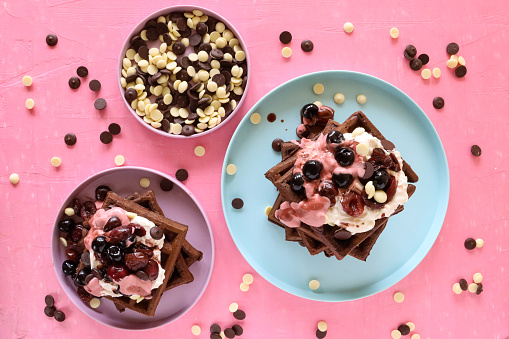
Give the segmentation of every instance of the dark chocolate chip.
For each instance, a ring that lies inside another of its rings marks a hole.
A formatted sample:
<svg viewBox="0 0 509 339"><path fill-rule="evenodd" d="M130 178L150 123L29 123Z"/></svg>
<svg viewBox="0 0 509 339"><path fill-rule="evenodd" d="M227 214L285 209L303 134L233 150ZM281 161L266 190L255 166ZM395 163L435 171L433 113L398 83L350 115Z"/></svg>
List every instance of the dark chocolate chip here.
<svg viewBox="0 0 509 339"><path fill-rule="evenodd" d="M142 40L141 36L137 35L135 36L133 36L130 41L130 44L133 45Z"/></svg>
<svg viewBox="0 0 509 339"><path fill-rule="evenodd" d="M188 178L188 171L184 169L179 169L178 171L177 169L176 176L177 180L182 181L180 182L187 180Z"/></svg>
<svg viewBox="0 0 509 339"><path fill-rule="evenodd" d="M398 331L404 336L408 335L410 332L410 328L409 326L405 324L401 324L398 328Z"/></svg>
<svg viewBox="0 0 509 339"><path fill-rule="evenodd" d="M149 41L155 41L157 40L159 35L157 31L156 27L149 27L146 31L146 36Z"/></svg>
<svg viewBox="0 0 509 339"><path fill-rule="evenodd" d="M81 256L81 263L82 261L85 266L90 266L91 262L90 261L90 253L88 252L83 252Z"/></svg>
<svg viewBox="0 0 509 339"><path fill-rule="evenodd" d="M108 144L112 142L113 138L112 134L110 132L106 131L105 131L100 134L100 141L104 144Z"/></svg>
<svg viewBox="0 0 509 339"><path fill-rule="evenodd" d="M318 329L317 328L316 334L316 338L321 339L325 338L327 333L327 331L325 331L323 332Z"/></svg>
<svg viewBox="0 0 509 339"><path fill-rule="evenodd" d="M46 43L50 46L54 46L56 45L58 41L58 37L54 34L48 34L46 37Z"/></svg>
<svg viewBox="0 0 509 339"><path fill-rule="evenodd" d="M174 185L172 181L168 179L164 178L163 178L160 183L160 186L161 190L166 191L166 192L171 191Z"/></svg>
<svg viewBox="0 0 509 339"><path fill-rule="evenodd" d="M154 29L157 25L157 21L154 19L150 20L148 20L145 24L144 28L147 29L151 27L154 27Z"/></svg>
<svg viewBox="0 0 509 339"><path fill-rule="evenodd" d="M189 113L188 119L190 120L194 120L199 118L198 114L196 112L193 112Z"/></svg>
<svg viewBox="0 0 509 339"><path fill-rule="evenodd" d="M54 299L52 295L46 295L45 298L45 304L49 307L53 307L54 305Z"/></svg>
<svg viewBox="0 0 509 339"><path fill-rule="evenodd" d="M78 89L80 87L81 83L80 79L77 77L71 77L68 82L70 88L73 89Z"/></svg>
<svg viewBox="0 0 509 339"><path fill-rule="evenodd" d="M232 204L233 208L237 209L241 209L244 205L244 203L242 199L238 198L235 198L232 200Z"/></svg>
<svg viewBox="0 0 509 339"><path fill-rule="evenodd" d="M409 64L410 64L410 68L415 71L417 71L421 69L422 67L422 61L420 59L416 58L417 59L412 59Z"/></svg>
<svg viewBox="0 0 509 339"><path fill-rule="evenodd" d="M218 87L220 87L226 84L226 79L224 75L220 73L217 73L219 74L215 74L212 78L212 81L216 83Z"/></svg>
<svg viewBox="0 0 509 339"><path fill-rule="evenodd" d="M134 82L138 76L138 74L136 73L134 73L129 75L125 78L126 82L127 83Z"/></svg>
<svg viewBox="0 0 509 339"><path fill-rule="evenodd" d="M208 28L206 24L202 22L201 22L196 25L196 32L201 36L205 35L208 32Z"/></svg>
<svg viewBox="0 0 509 339"><path fill-rule="evenodd" d="M173 42L173 41L168 33L164 33L166 34L163 34L163 40L169 47Z"/></svg>
<svg viewBox="0 0 509 339"><path fill-rule="evenodd" d="M188 106L189 104L189 98L187 95L183 94L180 94L176 96L176 102L178 107L180 108L184 108Z"/></svg>
<svg viewBox="0 0 509 339"><path fill-rule="evenodd" d="M177 72L176 76L177 80L184 81L189 81L193 78L191 77L190 77L185 69L183 69L178 72Z"/></svg>
<svg viewBox="0 0 509 339"><path fill-rule="evenodd" d="M186 119L180 117L176 117L173 122L175 123L173 124L182 124L180 125L184 124Z"/></svg>
<svg viewBox="0 0 509 339"><path fill-rule="evenodd" d="M481 148L479 147L481 146L476 145L472 145L471 147L471 151L472 155L476 156L477 157L481 156L482 152Z"/></svg>
<svg viewBox="0 0 509 339"><path fill-rule="evenodd" d="M109 132L113 135L117 135L120 134L121 130L121 126L116 123L111 123L108 127Z"/></svg>
<svg viewBox="0 0 509 339"><path fill-rule="evenodd" d="M202 39L202 38L199 34L195 33L192 33L189 38L189 44L192 46L197 46L201 43Z"/></svg>
<svg viewBox="0 0 509 339"><path fill-rule="evenodd" d="M446 50L447 54L452 55L454 55L458 53L459 51L459 45L457 43L453 42L452 42L447 45Z"/></svg>
<svg viewBox="0 0 509 339"><path fill-rule="evenodd" d="M101 84L98 80L94 79L95 80L90 81L89 86L90 90L91 90L95 92L99 91L101 88Z"/></svg>
<svg viewBox="0 0 509 339"><path fill-rule="evenodd" d="M221 328L217 323L216 325L215 323L210 326L210 331L211 333L215 333L219 334L221 332Z"/></svg>
<svg viewBox="0 0 509 339"><path fill-rule="evenodd" d="M482 283L479 283L476 291L476 295L478 295L482 293L483 291L483 287Z"/></svg>
<svg viewBox="0 0 509 339"><path fill-rule="evenodd" d="M176 24L179 30L180 31L184 31L187 27L187 22L185 18L181 17L177 19Z"/></svg>
<svg viewBox="0 0 509 339"><path fill-rule="evenodd" d="M313 50L314 46L312 41L308 40L303 40L301 44L301 49L305 52L311 52Z"/></svg>
<svg viewBox="0 0 509 339"><path fill-rule="evenodd" d="M210 55L212 58L220 60L223 58L224 54L221 50L217 49L213 49L212 51L211 49Z"/></svg>
<svg viewBox="0 0 509 339"><path fill-rule="evenodd" d="M136 275L140 280L144 281L148 281L149 279L148 275L143 271L138 271L137 273L136 271Z"/></svg>
<svg viewBox="0 0 509 339"><path fill-rule="evenodd" d="M403 54L406 59L408 60L412 60L414 58L410 56L409 56L406 50L404 50L404 54Z"/></svg>
<svg viewBox="0 0 509 339"><path fill-rule="evenodd" d="M223 338L219 335L221 334L215 333L211 333L210 335L210 339L221 339Z"/></svg>
<svg viewBox="0 0 509 339"><path fill-rule="evenodd" d="M180 32L182 38L189 38L192 32L192 29L188 27L187 26L185 30Z"/></svg>
<svg viewBox="0 0 509 339"><path fill-rule="evenodd" d="M344 229L338 229L334 234L334 238L338 240L346 240L351 238L352 234L348 231Z"/></svg>
<svg viewBox="0 0 509 339"><path fill-rule="evenodd" d="M225 78L225 83L230 83L231 79L231 73L228 71L224 70L219 74L222 74Z"/></svg>
<svg viewBox="0 0 509 339"><path fill-rule="evenodd" d="M193 125L192 125L187 124L183 126L182 130L182 134L185 136L189 136L194 134L195 132Z"/></svg>
<svg viewBox="0 0 509 339"><path fill-rule="evenodd" d="M231 62L227 60L220 60L220 67L223 69L231 69L233 65L232 62Z"/></svg>
<svg viewBox="0 0 509 339"><path fill-rule="evenodd" d="M246 315L245 312L239 309L233 313L233 315L237 320L241 320L245 319Z"/></svg>
<svg viewBox="0 0 509 339"><path fill-rule="evenodd" d="M406 55L405 56L405 57L409 56L410 58L414 58L416 56L417 52L417 50L415 46L411 45L407 45L405 48Z"/></svg>
<svg viewBox="0 0 509 339"><path fill-rule="evenodd" d="M88 70L85 66L81 66L79 67L78 67L77 71L77 75L82 78L87 76L88 74Z"/></svg>
<svg viewBox="0 0 509 339"><path fill-rule="evenodd" d="M162 22L158 22L155 27L158 34L159 35L161 35L169 32L168 26L166 24Z"/></svg>
<svg viewBox="0 0 509 339"><path fill-rule="evenodd" d="M235 54L235 52L233 48L228 45L226 46L222 49L223 53L228 53L232 55L233 57Z"/></svg>
<svg viewBox="0 0 509 339"><path fill-rule="evenodd" d="M141 39L137 41L133 44L132 48L136 50L137 51L139 51L142 46L146 47L147 45L145 41L140 38Z"/></svg>
<svg viewBox="0 0 509 339"><path fill-rule="evenodd" d="M460 285L461 290L466 291L468 288L468 284L466 280L464 279L460 279L459 283Z"/></svg>
<svg viewBox="0 0 509 339"><path fill-rule="evenodd" d="M185 57L179 58L181 66L182 67L186 69L190 66L192 65L192 63L188 57L187 56L183 56Z"/></svg>
<svg viewBox="0 0 509 339"><path fill-rule="evenodd" d="M208 53L211 53L212 49L212 45L211 47L210 43L201 43L198 48L198 51L202 51L202 50Z"/></svg>
<svg viewBox="0 0 509 339"><path fill-rule="evenodd" d="M422 65L426 65L429 61L429 56L426 54L420 54L418 57L419 61L420 59L422 63Z"/></svg>
<svg viewBox="0 0 509 339"><path fill-rule="evenodd" d="M445 103L443 98L441 97L435 97L433 100L433 107L437 109L439 109L443 108Z"/></svg>
<svg viewBox="0 0 509 339"><path fill-rule="evenodd" d="M75 134L71 133L67 133L64 137L64 143L65 141L66 145L71 146L75 145L77 141L77 138Z"/></svg>
<svg viewBox="0 0 509 339"><path fill-rule="evenodd" d="M384 149L387 150L393 150L395 149L395 145L390 141L386 139L382 140L381 139L381 143Z"/></svg>
<svg viewBox="0 0 509 339"><path fill-rule="evenodd" d="M205 71L209 71L211 70L211 66L209 62L200 62L202 61L198 62L199 67L202 69L207 70Z"/></svg>
<svg viewBox="0 0 509 339"><path fill-rule="evenodd" d="M243 329L240 325L236 324L232 326L232 328L234 331L236 336L241 336L243 333Z"/></svg>
<svg viewBox="0 0 509 339"><path fill-rule="evenodd" d="M147 46L142 46L138 49L138 53L142 59L148 60L149 58L149 50Z"/></svg>
<svg viewBox="0 0 509 339"><path fill-rule="evenodd" d="M124 96L126 100L130 103L136 99L137 99L137 91L133 88L128 88L125 93Z"/></svg>
<svg viewBox="0 0 509 339"><path fill-rule="evenodd" d="M204 106L206 107L209 103L211 100L211 98L207 97L203 98L198 101L198 106L202 107Z"/></svg>
<svg viewBox="0 0 509 339"><path fill-rule="evenodd" d="M283 139L277 138L272 141L272 149L277 152L281 152L281 149L282 143L285 141L281 140Z"/></svg>
<svg viewBox="0 0 509 339"><path fill-rule="evenodd" d="M105 99L103 98L97 98L94 103L94 107L98 110L102 110L106 107L107 103Z"/></svg>
<svg viewBox="0 0 509 339"><path fill-rule="evenodd" d="M170 128L170 124L169 120L165 119L164 118L161 122L161 130L166 131L164 132L169 132Z"/></svg>
<svg viewBox="0 0 509 339"><path fill-rule="evenodd" d="M461 78L465 76L467 72L466 66L460 65L455 70L455 75L459 78Z"/></svg>
<svg viewBox="0 0 509 339"><path fill-rule="evenodd" d="M204 23L206 23L208 27L208 31L211 32L215 30L215 26L217 22L217 20L209 16L208 20Z"/></svg>
<svg viewBox="0 0 509 339"><path fill-rule="evenodd" d="M54 313L54 318L59 322L63 322L65 320L65 316L64 312L63 312L60 310L56 310Z"/></svg>
<svg viewBox="0 0 509 339"><path fill-rule="evenodd" d="M95 278L96 277L92 274L88 274L85 278L85 284L88 284L91 280Z"/></svg>
<svg viewBox="0 0 509 339"><path fill-rule="evenodd" d="M173 52L177 55L181 55L185 53L186 47L182 42L179 41L174 43L172 48Z"/></svg>
<svg viewBox="0 0 509 339"><path fill-rule="evenodd" d="M53 306L46 306L44 310L44 313L49 317L53 317L56 310L57 309Z"/></svg>
<svg viewBox="0 0 509 339"><path fill-rule="evenodd" d="M464 243L465 248L469 250L473 250L476 246L476 242L475 239L471 238L467 238Z"/></svg>
<svg viewBox="0 0 509 339"><path fill-rule="evenodd" d="M292 35L291 33L287 31L284 31L280 33L279 39L282 44L288 44L290 43L292 39Z"/></svg>
<svg viewBox="0 0 509 339"><path fill-rule="evenodd" d="M159 240L163 237L164 233L162 229L159 227L155 226L150 229L150 235L153 239L158 240Z"/></svg>
<svg viewBox="0 0 509 339"><path fill-rule="evenodd" d="M231 328L226 328L224 331L225 336L230 339L235 337L235 331Z"/></svg>

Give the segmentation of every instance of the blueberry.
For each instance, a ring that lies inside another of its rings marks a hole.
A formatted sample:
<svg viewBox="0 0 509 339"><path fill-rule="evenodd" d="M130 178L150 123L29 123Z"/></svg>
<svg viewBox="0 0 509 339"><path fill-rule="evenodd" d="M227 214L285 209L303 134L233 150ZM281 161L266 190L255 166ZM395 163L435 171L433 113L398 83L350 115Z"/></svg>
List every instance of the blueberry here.
<svg viewBox="0 0 509 339"><path fill-rule="evenodd" d="M370 179L373 183L374 186L376 190L385 190L387 187L390 181L390 177L391 177L386 171L382 170L378 170L376 171L375 171Z"/></svg>
<svg viewBox="0 0 509 339"><path fill-rule="evenodd" d="M333 183L339 188L345 188L349 187L353 180L353 176L351 174L345 173L333 173L332 178Z"/></svg>
<svg viewBox="0 0 509 339"><path fill-rule="evenodd" d="M122 225L121 221L118 217L114 215L108 220L104 226L104 232L107 232L112 230L113 229Z"/></svg>
<svg viewBox="0 0 509 339"><path fill-rule="evenodd" d="M110 260L115 261L121 261L123 257L123 254L121 249L120 246L115 245L111 245L107 250L107 255Z"/></svg>
<svg viewBox="0 0 509 339"><path fill-rule="evenodd" d="M335 152L334 156L337 162L343 167L347 167L353 164L353 163L355 159L355 155L352 149L345 147L341 148L340 148Z"/></svg>
<svg viewBox="0 0 509 339"><path fill-rule="evenodd" d="M304 183L304 179L302 173L300 172L298 172L293 174L292 179L290 185L291 185L291 189L295 192L298 192L302 190L303 188Z"/></svg>
<svg viewBox="0 0 509 339"><path fill-rule="evenodd" d="M303 169L303 173L305 177L311 180L319 179L323 166L321 162L317 160L309 160L304 164Z"/></svg>
<svg viewBox="0 0 509 339"><path fill-rule="evenodd" d="M310 103L312 104L307 104L303 106L301 110L301 114L304 118L308 119L312 119L314 117L318 116L318 106L314 105L316 104Z"/></svg>
<svg viewBox="0 0 509 339"><path fill-rule="evenodd" d="M329 132L327 135L326 139L327 143L332 143L339 144L343 142L344 141L344 137L342 133L338 131L332 130L334 131Z"/></svg>
<svg viewBox="0 0 509 339"><path fill-rule="evenodd" d="M62 264L62 270L65 275L71 275L74 273L75 273L78 263L74 261L70 260L65 260Z"/></svg>
<svg viewBox="0 0 509 339"><path fill-rule="evenodd" d="M91 272L91 269L88 267L86 267L84 268L78 272L74 280L74 283L79 286L85 286L86 284L85 279L86 281L87 274L88 276Z"/></svg>
<svg viewBox="0 0 509 339"><path fill-rule="evenodd" d="M99 186L98 186L95 191L95 196L96 200L100 201L104 201L107 195L108 191L112 191L110 190L112 189L107 186L103 185Z"/></svg>
<svg viewBox="0 0 509 339"><path fill-rule="evenodd" d="M67 219L60 221L58 225L59 230L63 232L70 232L74 229L75 225L75 223L73 219Z"/></svg>
<svg viewBox="0 0 509 339"><path fill-rule="evenodd" d="M92 241L92 247L93 251L99 253L103 253L106 249L108 245L108 244L105 237L103 236L99 236Z"/></svg>

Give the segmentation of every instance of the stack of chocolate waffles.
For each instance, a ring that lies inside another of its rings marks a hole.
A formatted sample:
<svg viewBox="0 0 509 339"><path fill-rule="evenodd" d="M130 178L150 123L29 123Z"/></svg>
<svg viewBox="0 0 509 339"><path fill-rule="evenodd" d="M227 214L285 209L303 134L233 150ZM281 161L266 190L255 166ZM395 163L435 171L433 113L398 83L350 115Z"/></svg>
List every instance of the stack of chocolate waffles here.
<svg viewBox="0 0 509 339"><path fill-rule="evenodd" d="M385 228L390 216L384 217L376 220L374 228L364 233L358 233L345 240L338 239L334 236L335 228L331 226L312 227L304 223L299 227L294 228L288 227L275 217L275 213L284 201L293 202L298 202L302 200L291 188L290 184L293 174L294 164L297 158L296 152L300 149L298 145L292 142L284 142L281 149L282 161L272 168L265 174L266 178L272 182L279 192L268 218L271 222L285 229L285 237L287 241L297 242L306 247L312 256L323 252L328 257L334 256L341 261L345 256L349 255L358 259L365 261L378 238ZM311 126L309 139L316 140L320 133L327 134L333 130L343 133L350 133L359 126L369 133L383 142L386 140L382 134L362 112L358 111L353 114L341 124L331 119L325 124ZM403 170L409 183L418 182L418 176L407 163L403 160ZM409 197L415 192L415 185L409 184L407 191ZM400 205L392 215L399 213L404 209Z"/></svg>

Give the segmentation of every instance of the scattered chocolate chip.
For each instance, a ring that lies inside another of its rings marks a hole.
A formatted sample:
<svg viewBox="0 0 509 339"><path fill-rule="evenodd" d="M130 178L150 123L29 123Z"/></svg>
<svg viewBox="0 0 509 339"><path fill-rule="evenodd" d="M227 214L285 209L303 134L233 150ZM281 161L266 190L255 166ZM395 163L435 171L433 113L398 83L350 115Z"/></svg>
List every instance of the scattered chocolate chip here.
<svg viewBox="0 0 509 339"><path fill-rule="evenodd" d="M470 250L474 250L472 249L476 248L476 243L475 239L471 238L467 238L465 241L464 245L466 249Z"/></svg>
<svg viewBox="0 0 509 339"><path fill-rule="evenodd" d="M64 141L68 146L72 146L77 143L77 138L75 134L71 133L67 133L64 137Z"/></svg>
<svg viewBox="0 0 509 339"><path fill-rule="evenodd" d="M268 113L267 120L272 123L273 122L275 121L277 117L275 113L270 113L269 115Z"/></svg>
<svg viewBox="0 0 509 339"><path fill-rule="evenodd" d="M137 91L133 88L128 88L125 92L125 94L124 95L126 100L130 103L136 99L137 99Z"/></svg>
<svg viewBox="0 0 509 339"><path fill-rule="evenodd" d="M48 34L46 37L46 43L50 46L54 46L56 45L58 41L58 37L54 34Z"/></svg>
<svg viewBox="0 0 509 339"><path fill-rule="evenodd" d="M420 54L418 57L419 61L420 59L422 63L422 65L424 65L428 64L429 60L429 56L426 54Z"/></svg>
<svg viewBox="0 0 509 339"><path fill-rule="evenodd" d="M240 325L236 324L232 326L233 331L234 329L235 335L240 336L243 334L243 329Z"/></svg>
<svg viewBox="0 0 509 339"><path fill-rule="evenodd" d="M221 334L215 333L211 333L210 338L211 339L221 339L223 338L219 335Z"/></svg>
<svg viewBox="0 0 509 339"><path fill-rule="evenodd" d="M423 64L422 65L422 61L419 59L412 59L409 64L410 64L410 68L415 71L417 71L421 69Z"/></svg>
<svg viewBox="0 0 509 339"><path fill-rule="evenodd" d="M441 97L435 97L433 100L433 107L437 109L441 109L443 108L445 103L443 98Z"/></svg>
<svg viewBox="0 0 509 339"><path fill-rule="evenodd" d="M97 98L94 103L94 107L98 110L103 110L106 106L106 100L103 98Z"/></svg>
<svg viewBox="0 0 509 339"><path fill-rule="evenodd" d="M277 152L281 152L281 149L282 143L285 141L281 140L283 139L277 138L272 141L272 149Z"/></svg>
<svg viewBox="0 0 509 339"><path fill-rule="evenodd" d="M188 171L184 169L179 169L178 171L177 169L176 176L177 180L182 181L180 182L187 180L188 178Z"/></svg>
<svg viewBox="0 0 509 339"><path fill-rule="evenodd" d="M211 333L215 333L219 334L221 332L221 328L217 323L216 325L215 323L211 325L210 330Z"/></svg>
<svg viewBox="0 0 509 339"><path fill-rule="evenodd" d="M327 333L327 331L325 331L323 332L318 329L317 328L316 334L316 338L321 339L325 338Z"/></svg>
<svg viewBox="0 0 509 339"><path fill-rule="evenodd" d="M110 132L106 131L105 131L100 134L100 141L104 144L108 144L112 142L113 138L112 134Z"/></svg>
<svg viewBox="0 0 509 339"><path fill-rule="evenodd" d="M168 179L164 178L163 178L160 183L160 186L161 190L166 191L166 192L171 191L174 185L172 181Z"/></svg>
<svg viewBox="0 0 509 339"><path fill-rule="evenodd" d="M81 83L80 79L77 77L71 77L68 82L69 85L71 89L76 89L80 87Z"/></svg>
<svg viewBox="0 0 509 339"><path fill-rule="evenodd" d="M65 316L64 312L63 312L60 310L56 310L54 313L54 318L59 322L63 322L65 320Z"/></svg>
<svg viewBox="0 0 509 339"><path fill-rule="evenodd" d="M404 56L408 58L408 57L413 58L416 56L417 52L417 51L416 47L410 44L411 45L407 45L405 48L406 55Z"/></svg>
<svg viewBox="0 0 509 339"><path fill-rule="evenodd" d="M90 90L94 91L95 92L99 91L101 88L101 84L98 80L94 79L89 82L89 86Z"/></svg>
<svg viewBox="0 0 509 339"><path fill-rule="evenodd" d="M364 165L364 167L365 171L363 177L362 175L362 179L370 179L374 172L374 166L373 164L369 162L365 162ZM383 142L382 140L382 144L383 146ZM384 147L385 149L385 146Z"/></svg>
<svg viewBox="0 0 509 339"><path fill-rule="evenodd" d="M224 331L225 336L228 338L234 338L235 336L235 331L231 328L226 328Z"/></svg>
<svg viewBox="0 0 509 339"><path fill-rule="evenodd" d="M455 70L455 75L459 78L461 78L465 76L467 72L466 66L460 65Z"/></svg>
<svg viewBox="0 0 509 339"><path fill-rule="evenodd" d="M301 44L301 49L305 52L311 52L313 50L314 46L312 41L308 40L303 40Z"/></svg>
<svg viewBox="0 0 509 339"><path fill-rule="evenodd" d="M348 231L345 229L338 229L334 234L334 238L338 240L346 240L350 238L351 238L352 234Z"/></svg>
<svg viewBox="0 0 509 339"><path fill-rule="evenodd" d="M482 150L481 150L480 146L476 145L472 145L474 146L471 146L471 151L472 155L477 156L475 157L479 157L482 153Z"/></svg>
<svg viewBox="0 0 509 339"><path fill-rule="evenodd" d="M241 320L245 319L246 315L245 312L239 309L240 310L235 311L233 314L233 315L237 320Z"/></svg>
<svg viewBox="0 0 509 339"><path fill-rule="evenodd" d="M291 42L292 38L292 37L291 33L287 31L284 31L280 34L279 38L281 43L284 44L289 44Z"/></svg>
<svg viewBox="0 0 509 339"><path fill-rule="evenodd" d="M404 324L403 324L399 326L398 329L403 336L408 335L410 332L410 327L408 325Z"/></svg>
<svg viewBox="0 0 509 339"><path fill-rule="evenodd" d="M90 266L91 262L90 261L90 253L86 252L83 252L81 256L81 262L86 266Z"/></svg>
<svg viewBox="0 0 509 339"><path fill-rule="evenodd" d="M478 295L482 293L483 291L483 287L482 283L479 283L476 291L476 295Z"/></svg>
<svg viewBox="0 0 509 339"><path fill-rule="evenodd" d="M44 310L44 313L49 317L53 317L56 310L57 309L53 306L46 306Z"/></svg>
<svg viewBox="0 0 509 339"><path fill-rule="evenodd" d="M241 209L244 205L244 203L242 199L238 198L235 198L232 200L232 204L233 208L237 209Z"/></svg>
<svg viewBox="0 0 509 339"><path fill-rule="evenodd" d="M460 279L459 283L460 285L461 290L466 291L468 288L468 284L466 280L464 279Z"/></svg>
<svg viewBox="0 0 509 339"><path fill-rule="evenodd" d="M159 227L155 226L150 229L150 234L152 238L156 240L160 240L164 234L162 229Z"/></svg>
<svg viewBox="0 0 509 339"><path fill-rule="evenodd" d="M121 131L121 126L116 123L111 123L108 127L109 132L113 135L118 135Z"/></svg>
<svg viewBox="0 0 509 339"><path fill-rule="evenodd" d="M78 67L77 71L77 75L80 77L84 78L84 77L88 76L88 70L85 66L82 66Z"/></svg>
<svg viewBox="0 0 509 339"><path fill-rule="evenodd" d="M45 298L45 304L49 307L53 307L54 305L54 299L52 295L46 295Z"/></svg>
<svg viewBox="0 0 509 339"><path fill-rule="evenodd" d="M136 275L140 280L144 281L147 281L149 279L148 275L144 272L142 271L138 271L137 273L136 271Z"/></svg>
<svg viewBox="0 0 509 339"><path fill-rule="evenodd" d="M381 143L385 150L393 150L395 149L395 145L390 141L386 139L382 140L381 139Z"/></svg>
<svg viewBox="0 0 509 339"><path fill-rule="evenodd" d="M453 42L452 42L447 45L446 50L447 54L452 55L454 55L458 53L459 51L459 45L457 43Z"/></svg>

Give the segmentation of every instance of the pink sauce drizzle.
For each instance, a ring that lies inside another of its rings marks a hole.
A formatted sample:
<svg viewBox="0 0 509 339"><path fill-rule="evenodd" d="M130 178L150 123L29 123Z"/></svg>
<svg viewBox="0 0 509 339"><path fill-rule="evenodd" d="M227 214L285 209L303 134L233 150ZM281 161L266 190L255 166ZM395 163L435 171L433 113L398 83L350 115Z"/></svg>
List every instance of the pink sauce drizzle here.
<svg viewBox="0 0 509 339"><path fill-rule="evenodd" d="M100 209L99 208L89 221L90 229L87 235L84 240L85 246L90 251L92 242L95 238L106 233L103 230L104 226L112 216L117 216L120 220L123 226L127 225L131 222L127 215L126 211L119 207L115 207L108 210Z"/></svg>

